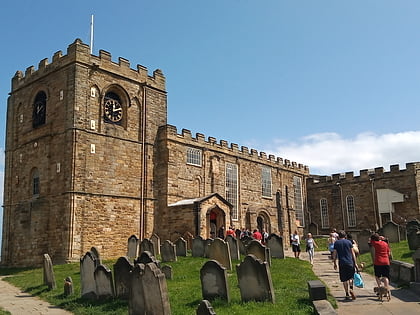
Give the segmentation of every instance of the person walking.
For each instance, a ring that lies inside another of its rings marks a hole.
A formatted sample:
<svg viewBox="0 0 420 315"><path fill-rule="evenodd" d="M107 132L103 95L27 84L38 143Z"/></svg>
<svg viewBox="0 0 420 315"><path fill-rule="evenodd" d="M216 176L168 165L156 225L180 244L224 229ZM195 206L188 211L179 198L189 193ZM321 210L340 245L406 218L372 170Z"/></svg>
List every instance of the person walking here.
<svg viewBox="0 0 420 315"><path fill-rule="evenodd" d="M386 241L384 237L382 237L377 233L373 233L375 234L371 235L370 244L373 248L374 268L375 277L378 287L381 287L381 283L383 282L385 288L389 291L390 267L390 259L391 253L389 245Z"/></svg>
<svg viewBox="0 0 420 315"><path fill-rule="evenodd" d="M353 280L355 272L357 269L356 259L354 251L352 242L346 239L346 233L343 231L339 231L338 236L339 239L334 243L333 260L334 265L334 269L337 270L337 260L338 258L339 274L340 280L343 284L346 296L345 297L346 300L357 299L353 291Z"/></svg>
<svg viewBox="0 0 420 315"><path fill-rule="evenodd" d="M291 236L292 252L293 250L294 256L295 258L299 258L301 252L300 245L300 238L296 229L293 234Z"/></svg>
<svg viewBox="0 0 420 315"><path fill-rule="evenodd" d="M306 243L306 251L308 252L310 264L313 266L314 258L314 249L315 247L318 248L318 246L313 238L311 233L309 233L307 234Z"/></svg>

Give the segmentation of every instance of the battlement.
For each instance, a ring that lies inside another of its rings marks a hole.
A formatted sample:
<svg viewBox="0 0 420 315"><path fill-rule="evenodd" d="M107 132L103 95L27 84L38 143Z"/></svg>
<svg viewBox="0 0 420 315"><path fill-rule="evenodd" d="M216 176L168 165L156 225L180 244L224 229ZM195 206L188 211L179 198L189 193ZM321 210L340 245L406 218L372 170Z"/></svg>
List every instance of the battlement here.
<svg viewBox="0 0 420 315"><path fill-rule="evenodd" d="M208 137L206 142L205 136L197 132L195 137L193 137L191 131L187 129L182 129L181 133L179 134L176 127L172 125L166 125L161 127L161 132L164 128L165 135L168 139L172 139L183 143L187 145L196 145L205 148L209 148L210 147L216 150L220 150L233 155L241 156L244 158L273 164L274 167L280 167L299 170L301 172L309 173L309 169L308 166L302 164L278 157L276 158L273 154L268 155L264 152L259 152L254 149L249 149L245 145L239 148L238 144L234 143L229 144L226 140L220 140L217 144L217 140L213 137Z"/></svg>
<svg viewBox="0 0 420 315"><path fill-rule="evenodd" d="M354 172L350 172L333 174L330 176L313 176L313 183L317 184L320 183L343 182L355 180L369 180L389 178L391 177L409 175L416 175L418 169L420 171L420 162L413 162L409 163L406 163L406 168L401 170L398 164L390 166L390 171L386 172L383 167L379 167L372 169L366 169L360 170L360 176L354 176Z"/></svg>
<svg viewBox="0 0 420 315"><path fill-rule="evenodd" d="M27 84L32 82L58 69L73 63L81 63L89 67L93 70L98 71L102 70L118 74L138 82L144 83L158 89L165 91L165 85L166 81L165 77L160 69L156 69L150 77L148 74L148 69L141 65L137 65L136 69L130 68L130 62L126 59L119 57L117 62L113 62L109 52L102 50L99 51L99 56L91 55L89 45L83 43L80 39L76 39L73 43L68 46L66 55L63 55L62 51L57 51L53 56L50 64L47 57L39 62L37 71L34 66L28 67L25 72L17 71L15 75L12 79L12 92Z"/></svg>

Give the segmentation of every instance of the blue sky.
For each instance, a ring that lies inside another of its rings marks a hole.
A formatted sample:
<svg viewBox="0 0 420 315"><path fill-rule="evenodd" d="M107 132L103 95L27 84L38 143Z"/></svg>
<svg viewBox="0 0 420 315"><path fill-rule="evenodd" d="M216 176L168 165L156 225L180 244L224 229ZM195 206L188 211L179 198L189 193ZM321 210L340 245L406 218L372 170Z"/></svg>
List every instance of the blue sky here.
<svg viewBox="0 0 420 315"><path fill-rule="evenodd" d="M363 169L400 164L403 169L406 162L420 161L420 131L418 124L420 113L420 1L361 0L347 1L216 0L210 1L189 0L119 1L41 1L20 0L0 2L0 34L1 38L0 61L0 147L4 150L4 137L7 96L10 91L10 81L15 72L33 65L37 68L40 60L50 58L58 49L66 53L67 46L78 38L89 44L90 16L94 13L94 55L101 49L109 51L114 61L121 57L129 59L133 68L138 64L146 66L150 72L161 68L167 79L168 103L168 123L176 126L180 132L184 128L223 140L307 165L315 174L329 174ZM1 170L5 164L1 155Z"/></svg>

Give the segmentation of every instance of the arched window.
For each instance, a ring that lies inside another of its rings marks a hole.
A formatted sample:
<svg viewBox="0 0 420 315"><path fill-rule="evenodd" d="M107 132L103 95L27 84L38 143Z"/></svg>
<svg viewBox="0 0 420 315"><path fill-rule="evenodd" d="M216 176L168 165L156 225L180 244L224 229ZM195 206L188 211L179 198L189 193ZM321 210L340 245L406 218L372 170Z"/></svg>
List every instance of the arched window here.
<svg viewBox="0 0 420 315"><path fill-rule="evenodd" d="M348 222L348 226L351 227L355 227L356 225L356 217L355 212L354 197L350 195L346 197L347 212Z"/></svg>
<svg viewBox="0 0 420 315"><path fill-rule="evenodd" d="M47 97L45 92L44 91L40 91L36 96L33 103L33 107L32 122L33 128L35 128L45 124L46 122L46 115Z"/></svg>
<svg viewBox="0 0 420 315"><path fill-rule="evenodd" d="M31 180L32 188L32 196L35 197L39 196L40 192L40 179L38 169L37 170L36 168L32 170L32 177L31 175L32 182Z"/></svg>
<svg viewBox="0 0 420 315"><path fill-rule="evenodd" d="M323 228L327 228L329 227L329 223L328 208L327 199L323 198L320 201L320 205L321 223L321 227Z"/></svg>

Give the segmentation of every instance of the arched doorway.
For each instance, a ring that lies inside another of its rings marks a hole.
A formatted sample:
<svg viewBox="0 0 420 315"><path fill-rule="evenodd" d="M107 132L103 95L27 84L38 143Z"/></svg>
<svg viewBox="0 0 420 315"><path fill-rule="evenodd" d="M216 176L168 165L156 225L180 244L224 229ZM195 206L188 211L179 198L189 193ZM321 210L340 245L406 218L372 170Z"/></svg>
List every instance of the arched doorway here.
<svg viewBox="0 0 420 315"><path fill-rule="evenodd" d="M222 210L218 207L214 207L207 212L207 232L208 230L207 237L209 238L213 238L220 237L219 232L220 234L221 230L226 230L225 214L223 210Z"/></svg>
<svg viewBox="0 0 420 315"><path fill-rule="evenodd" d="M271 226L269 217L266 213L261 211L258 215L257 218L257 227L260 232L264 231L263 230L270 234L271 232Z"/></svg>

